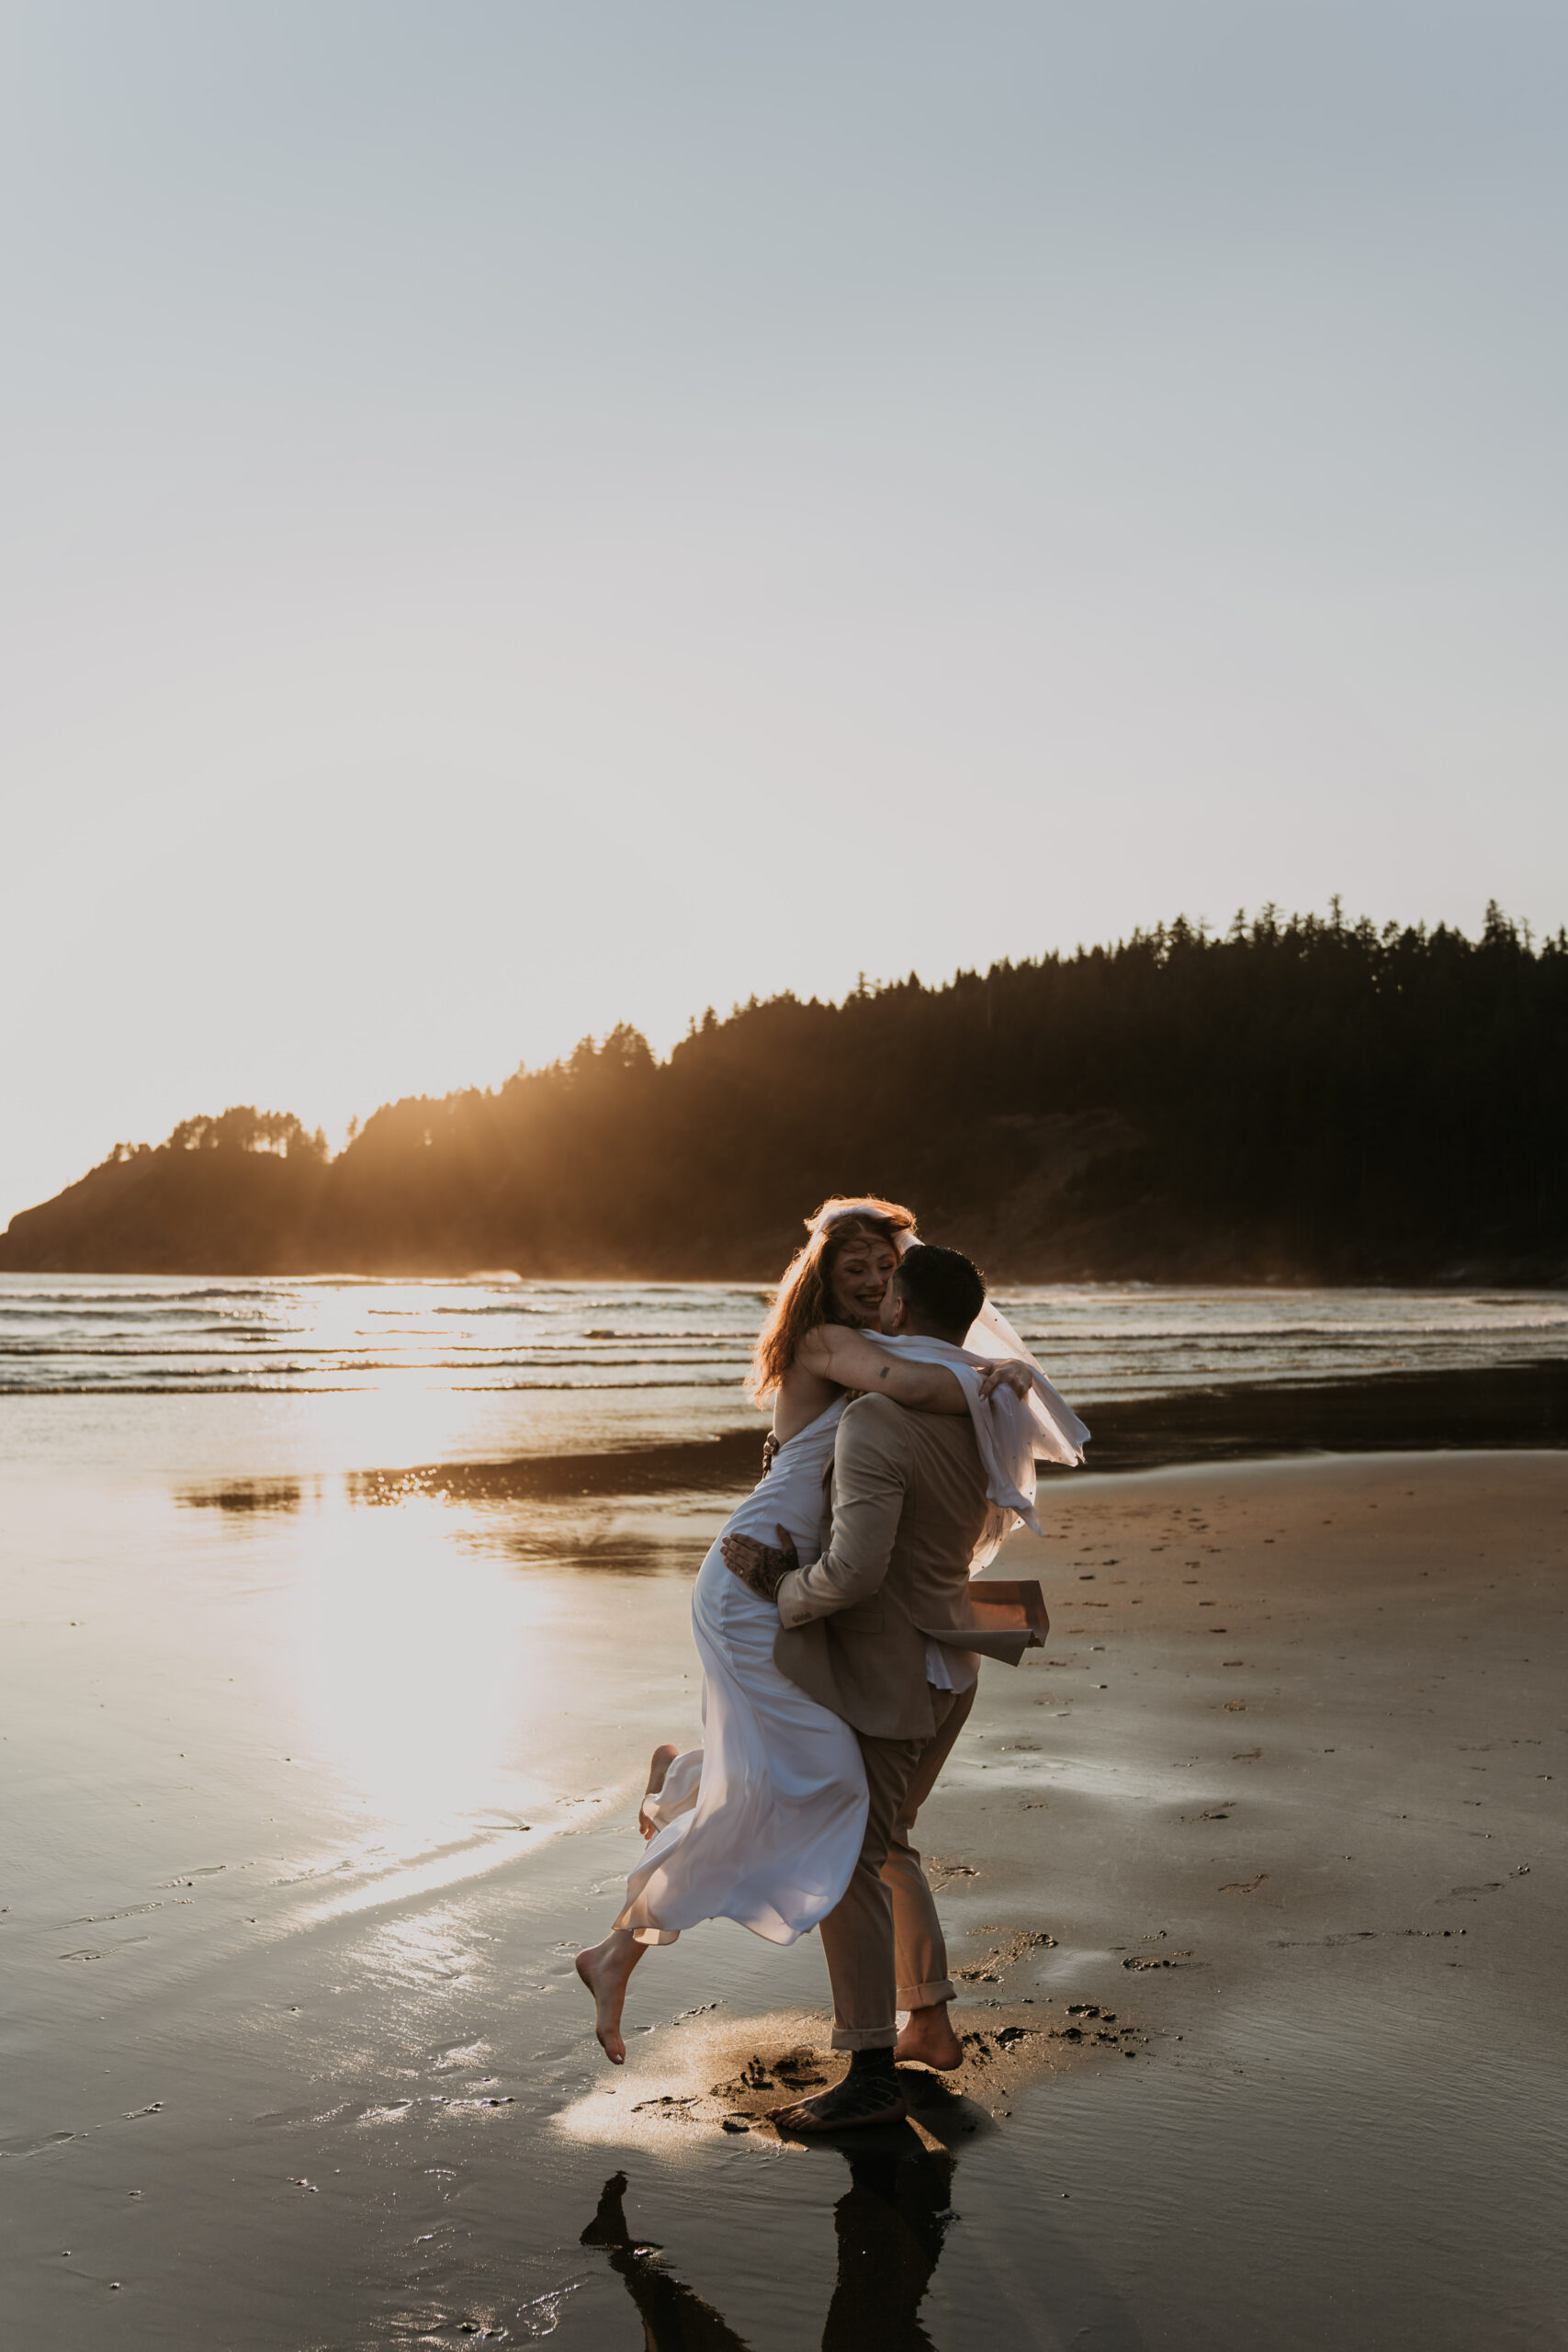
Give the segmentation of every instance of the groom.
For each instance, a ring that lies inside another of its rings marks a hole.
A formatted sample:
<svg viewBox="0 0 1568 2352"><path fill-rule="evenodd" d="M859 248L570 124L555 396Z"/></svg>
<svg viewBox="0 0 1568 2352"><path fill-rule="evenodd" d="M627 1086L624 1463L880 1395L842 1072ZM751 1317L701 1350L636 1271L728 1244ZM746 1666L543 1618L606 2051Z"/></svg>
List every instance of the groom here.
<svg viewBox="0 0 1568 2352"><path fill-rule="evenodd" d="M954 1993L933 1899L909 1833L975 1702L978 1650L1017 1663L1027 1635L974 1630L965 1603L970 1565L992 1507L970 1418L909 1412L874 1393L850 1402L840 1419L826 1493L832 1531L820 1558L803 1569L793 1548L772 1550L741 1534L724 1538L725 1563L757 1594L777 1602L782 1622L773 1654L781 1671L854 1728L865 1764L870 1805L862 1852L846 1894L820 1925L834 2000L832 2046L851 2052L849 2074L827 2094L776 2110L777 2122L803 2134L900 2120L907 2112L894 2065L899 2056L951 2070L963 2056L947 2015ZM881 1329L962 1345L985 1300L984 1283L970 1260L952 1250L915 1245L900 1259L882 1304ZM900 2035L896 2009L910 2013Z"/></svg>

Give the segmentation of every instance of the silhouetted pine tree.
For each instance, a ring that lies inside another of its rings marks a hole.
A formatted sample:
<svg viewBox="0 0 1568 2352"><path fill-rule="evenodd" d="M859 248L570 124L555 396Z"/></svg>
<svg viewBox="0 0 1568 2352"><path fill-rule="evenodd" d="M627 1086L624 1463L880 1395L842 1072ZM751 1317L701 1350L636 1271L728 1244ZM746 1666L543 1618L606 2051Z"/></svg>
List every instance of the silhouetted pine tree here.
<svg viewBox="0 0 1568 2352"><path fill-rule="evenodd" d="M628 1026L492 1090L407 1100L378 1109L330 1166L294 1119L245 1108L184 1123L157 1152L127 1148L57 1200L12 1222L0 1265L181 1271L441 1270L508 1265L524 1272L760 1276L777 1272L800 1237L800 1219L826 1193L868 1188L910 1202L930 1236L971 1247L998 1276L1553 1279L1568 1266L1568 937L1536 940L1491 905L1478 941L1450 929L1347 922L1337 902L1326 919L1264 910L1217 936L1182 918L1117 944L959 974L944 986L862 984L840 1006L784 995L696 1023L663 1064ZM262 1153L288 1158L265 1188L246 1173Z"/></svg>

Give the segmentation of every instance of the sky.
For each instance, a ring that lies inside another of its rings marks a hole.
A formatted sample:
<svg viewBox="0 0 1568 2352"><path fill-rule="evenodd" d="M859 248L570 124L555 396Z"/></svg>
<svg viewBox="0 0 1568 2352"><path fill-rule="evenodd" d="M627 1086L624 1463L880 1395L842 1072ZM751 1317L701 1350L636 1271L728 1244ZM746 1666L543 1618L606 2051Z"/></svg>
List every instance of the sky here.
<svg viewBox="0 0 1568 2352"><path fill-rule="evenodd" d="M0 7L5 366L0 371L0 1220L183 1116L247 1102L342 1131L387 1098L499 1081L626 1019L663 1052L708 1005L990 964L1264 903L1478 927L1489 897L1544 930L1568 920L1564 229L1568 16L1522 0L8 0Z"/></svg>

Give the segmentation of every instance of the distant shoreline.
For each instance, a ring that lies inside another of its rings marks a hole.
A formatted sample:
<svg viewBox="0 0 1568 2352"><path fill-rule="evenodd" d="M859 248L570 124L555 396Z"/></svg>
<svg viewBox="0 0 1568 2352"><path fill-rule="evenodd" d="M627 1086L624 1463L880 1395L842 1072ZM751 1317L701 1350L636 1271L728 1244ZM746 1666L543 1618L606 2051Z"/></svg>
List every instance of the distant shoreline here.
<svg viewBox="0 0 1568 2352"><path fill-rule="evenodd" d="M1095 1433L1085 1466L1101 1471L1138 1470L1195 1463L1286 1457L1301 1454L1568 1448L1568 1359L1550 1359L1528 1364L1376 1374L1337 1382L1242 1385L1178 1392L1161 1397L1118 1399L1083 1408Z"/></svg>
<svg viewBox="0 0 1568 2352"><path fill-rule="evenodd" d="M1083 1467L1091 1474L1133 1472L1224 1462L1332 1454L1568 1450L1568 1359L1476 1372L1441 1371L1330 1383L1235 1386L1083 1405L1094 1432ZM416 1497L464 1505L507 1505L551 1499L741 1492L755 1483L761 1468L761 1423L706 1440L636 1448L351 1472L349 1487L357 1503L396 1505ZM275 1480L230 1479L183 1492L184 1504L241 1513L289 1508ZM1072 1472L1045 1475L1043 1491L1056 1497Z"/></svg>
<svg viewBox="0 0 1568 2352"><path fill-rule="evenodd" d="M391 1263L376 1265L242 1266L55 1265L7 1262L0 1253L0 1282L139 1280L214 1287L236 1283L408 1283L548 1286L554 1284L616 1283L649 1289L704 1287L774 1293L784 1270L781 1261L766 1272L675 1269L592 1261L546 1268ZM1323 1276L1245 1270L1218 1273L1182 1270L1129 1274L1053 1269L1027 1273L998 1264L985 1268L989 1287L997 1293L1035 1288L1259 1292L1284 1295L1326 1290L1447 1296L1476 1291L1558 1294L1568 1299L1568 1264L1554 1260L1549 1264L1475 1261L1413 1277L1397 1271Z"/></svg>

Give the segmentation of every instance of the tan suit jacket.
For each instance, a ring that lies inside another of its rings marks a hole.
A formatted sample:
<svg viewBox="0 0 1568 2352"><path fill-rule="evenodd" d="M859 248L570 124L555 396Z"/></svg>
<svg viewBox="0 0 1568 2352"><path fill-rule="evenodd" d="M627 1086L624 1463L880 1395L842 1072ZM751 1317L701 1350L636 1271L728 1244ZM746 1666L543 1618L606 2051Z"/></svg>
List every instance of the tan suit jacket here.
<svg viewBox="0 0 1568 2352"><path fill-rule="evenodd" d="M908 1412L885 1396L868 1396L852 1402L841 1416L826 1485L827 1547L816 1564L787 1575L777 1592L781 1623L773 1655L782 1672L862 1733L886 1738L928 1738L937 1729L925 1665L927 1638L1017 1664L1029 1637L976 1629L967 1604L969 1566L991 1509L970 1418Z"/></svg>

